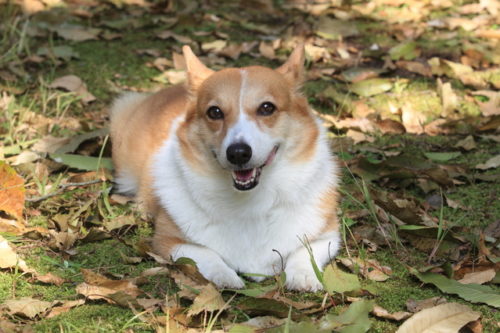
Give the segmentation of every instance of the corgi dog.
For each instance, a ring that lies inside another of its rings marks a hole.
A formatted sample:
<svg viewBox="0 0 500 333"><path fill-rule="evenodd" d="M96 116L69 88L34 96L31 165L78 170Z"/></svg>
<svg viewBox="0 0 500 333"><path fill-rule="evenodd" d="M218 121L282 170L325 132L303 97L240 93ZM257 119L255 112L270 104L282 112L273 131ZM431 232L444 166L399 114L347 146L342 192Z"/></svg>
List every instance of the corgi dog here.
<svg viewBox="0 0 500 333"><path fill-rule="evenodd" d="M183 47L187 76L186 84L169 87L152 94L128 93L118 98L110 110L113 161L116 171L115 181L119 192L135 195L137 202L155 217L154 251L166 258L188 257L195 261L201 274L220 288L242 288L246 285L238 273L249 273L250 278L256 280L285 271L287 288L294 290L315 291L323 288L314 271L311 258L321 270L335 255L340 243L336 210L337 206L338 165L330 150L324 128L316 118L300 90L303 78L304 46L299 44L281 67L274 69L258 66L225 69L214 71L206 67L187 45Z"/></svg>

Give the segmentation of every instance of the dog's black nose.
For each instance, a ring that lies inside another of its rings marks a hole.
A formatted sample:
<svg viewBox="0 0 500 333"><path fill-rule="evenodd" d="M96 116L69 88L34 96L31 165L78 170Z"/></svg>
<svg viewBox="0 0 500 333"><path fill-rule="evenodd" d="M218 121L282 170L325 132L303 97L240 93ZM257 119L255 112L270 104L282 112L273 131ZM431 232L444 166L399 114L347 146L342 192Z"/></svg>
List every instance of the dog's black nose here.
<svg viewBox="0 0 500 333"><path fill-rule="evenodd" d="M234 143L236 144L232 144L227 148L226 152L227 160L231 163L235 165L242 165L246 163L251 159L252 155L252 150L250 146L248 144L244 143Z"/></svg>

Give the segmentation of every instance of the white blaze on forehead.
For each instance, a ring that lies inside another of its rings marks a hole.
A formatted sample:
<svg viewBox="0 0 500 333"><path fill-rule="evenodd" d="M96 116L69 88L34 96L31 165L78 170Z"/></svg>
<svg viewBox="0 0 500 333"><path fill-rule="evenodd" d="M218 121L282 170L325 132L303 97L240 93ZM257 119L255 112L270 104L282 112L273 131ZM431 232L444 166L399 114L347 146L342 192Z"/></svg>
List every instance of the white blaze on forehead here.
<svg viewBox="0 0 500 333"><path fill-rule="evenodd" d="M244 101L245 93L248 87L247 83L248 74L246 70L242 69L240 71L241 76L241 80L239 96L238 105L237 116L237 120L235 124L229 129L225 139L225 145L227 146L233 143L240 142L244 142L251 145L253 140L252 139L253 133L257 128L256 124L248 118L245 112L244 105Z"/></svg>
<svg viewBox="0 0 500 333"><path fill-rule="evenodd" d="M241 81L239 97L239 104L238 109L240 117L243 113L244 115L243 102L243 97L247 87L247 76L248 74L246 70L242 69L240 70L241 76Z"/></svg>

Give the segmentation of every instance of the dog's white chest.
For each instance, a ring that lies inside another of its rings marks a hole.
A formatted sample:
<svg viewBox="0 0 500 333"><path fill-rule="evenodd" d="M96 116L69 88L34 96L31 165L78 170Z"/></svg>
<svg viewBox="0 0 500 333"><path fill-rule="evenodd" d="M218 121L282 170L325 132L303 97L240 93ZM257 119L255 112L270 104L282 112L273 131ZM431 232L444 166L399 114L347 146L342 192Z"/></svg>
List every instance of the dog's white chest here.
<svg viewBox="0 0 500 333"><path fill-rule="evenodd" d="M262 170L261 184L250 193L237 191L232 187L231 178L222 176L210 178L190 172L179 152L177 140L173 138L165 143L156 156L153 165L154 186L157 197L186 237L186 241L206 247L216 252L230 267L239 272L272 275L281 271L288 255L302 246L302 241L306 235L311 239L317 237L325 223L318 205L319 196L329 185L332 180L328 174L333 174L326 158L325 169L320 170L323 177L313 177L304 183L303 177L307 177L307 170L297 169L289 165L280 165L278 161L272 168Z"/></svg>

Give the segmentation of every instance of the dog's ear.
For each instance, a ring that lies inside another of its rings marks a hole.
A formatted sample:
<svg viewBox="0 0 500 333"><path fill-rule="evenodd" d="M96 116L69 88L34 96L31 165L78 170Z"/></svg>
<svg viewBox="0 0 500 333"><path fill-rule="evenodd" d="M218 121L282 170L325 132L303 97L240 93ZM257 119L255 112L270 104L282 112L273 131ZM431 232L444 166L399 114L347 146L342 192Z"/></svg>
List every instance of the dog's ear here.
<svg viewBox="0 0 500 333"><path fill-rule="evenodd" d="M186 65L188 85L191 90L196 91L202 83L205 80L214 73L214 71L205 66L192 51L189 46L185 45L182 49Z"/></svg>
<svg viewBox="0 0 500 333"><path fill-rule="evenodd" d="M276 69L276 70L284 76L291 85L296 87L300 87L303 81L304 69L304 62L305 58L304 51L304 45L301 41L295 48L292 53L288 59L283 65Z"/></svg>

